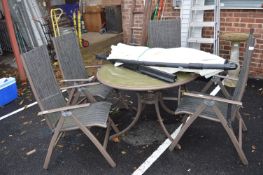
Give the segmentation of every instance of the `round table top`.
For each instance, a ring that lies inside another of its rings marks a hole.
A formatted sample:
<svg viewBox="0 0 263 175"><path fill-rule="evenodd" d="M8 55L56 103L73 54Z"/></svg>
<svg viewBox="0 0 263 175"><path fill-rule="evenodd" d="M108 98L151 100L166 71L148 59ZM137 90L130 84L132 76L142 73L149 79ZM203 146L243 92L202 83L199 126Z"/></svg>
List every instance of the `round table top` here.
<svg viewBox="0 0 263 175"><path fill-rule="evenodd" d="M188 83L192 81L198 77L198 75L193 73L179 72L176 73L177 77L176 82L172 83L165 82L134 71L121 67L115 67L114 65L109 64L105 65L104 65L98 70L97 75L97 79L103 84L110 87L117 89L125 90L140 91L146 91L157 90L166 89L182 85Z"/></svg>
<svg viewBox="0 0 263 175"><path fill-rule="evenodd" d="M246 41L248 39L249 35L250 34L244 33L231 32L227 32L225 33L221 33L223 34L219 37L227 41L239 42Z"/></svg>

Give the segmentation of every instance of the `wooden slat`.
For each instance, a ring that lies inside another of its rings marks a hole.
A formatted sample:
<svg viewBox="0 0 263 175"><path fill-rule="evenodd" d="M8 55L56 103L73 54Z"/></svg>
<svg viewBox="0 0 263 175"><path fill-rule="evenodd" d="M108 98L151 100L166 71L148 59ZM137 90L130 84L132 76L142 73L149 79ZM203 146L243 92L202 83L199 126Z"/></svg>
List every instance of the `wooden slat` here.
<svg viewBox="0 0 263 175"><path fill-rule="evenodd" d="M201 10L199 11L208 10L214 10L215 9L215 5L208 5L204 6L194 6L193 5L192 10Z"/></svg>
<svg viewBox="0 0 263 175"><path fill-rule="evenodd" d="M61 112L63 111L76 109L90 106L90 103L86 104L72 106L68 106L54 109L47 110L39 112L38 115L43 115L57 112Z"/></svg>
<svg viewBox="0 0 263 175"><path fill-rule="evenodd" d="M190 25L192 27L214 27L215 26L215 22L211 21L213 22L191 22Z"/></svg>
<svg viewBox="0 0 263 175"><path fill-rule="evenodd" d="M131 27L132 30L142 30L144 28L140 27Z"/></svg>
<svg viewBox="0 0 263 175"><path fill-rule="evenodd" d="M205 44L206 43L210 44L214 43L214 39L212 38L190 38L189 37L188 42L195 43L201 43Z"/></svg>
<svg viewBox="0 0 263 175"><path fill-rule="evenodd" d="M242 106L242 102L238 101L231 100L223 98L212 96L208 96L201 94L197 94L185 92L184 91L183 95L199 98L203 98L204 99L217 101L227 103L233 104L237 105Z"/></svg>
<svg viewBox="0 0 263 175"><path fill-rule="evenodd" d="M65 90L70 89L84 87L97 85L102 83L96 82L93 83L90 83L77 85L69 86L60 88L61 90Z"/></svg>

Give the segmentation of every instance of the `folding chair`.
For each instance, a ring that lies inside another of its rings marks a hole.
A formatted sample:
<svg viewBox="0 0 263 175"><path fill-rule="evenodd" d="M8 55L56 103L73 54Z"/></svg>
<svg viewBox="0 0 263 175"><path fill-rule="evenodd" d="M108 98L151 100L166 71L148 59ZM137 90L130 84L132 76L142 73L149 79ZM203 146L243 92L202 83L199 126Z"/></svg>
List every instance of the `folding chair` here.
<svg viewBox="0 0 263 175"><path fill-rule="evenodd" d="M152 47L151 48L155 47L168 48L172 48L181 47L181 23L180 18L175 18L177 19L165 20L151 20L148 27L148 47Z"/></svg>
<svg viewBox="0 0 263 175"><path fill-rule="evenodd" d="M153 48L157 47L164 48L174 48L181 47L181 22L180 18L175 18L177 19L157 20L151 20L148 27L148 47ZM178 96L176 97L163 97L161 102L161 106L168 112L174 115L174 111L171 110L165 105L163 100L170 100L168 101L174 100L179 102L177 103L179 103L181 95L181 86L179 86L178 92Z"/></svg>
<svg viewBox="0 0 263 175"><path fill-rule="evenodd" d="M247 165L248 161L246 157L242 148L242 131L246 131L247 129L240 113L239 109L242 105L241 99L242 99L245 89L249 71L249 66L254 49L255 39L253 36L253 32L251 32L248 39L242 68L241 69L237 85L232 96L232 98L226 89L220 81L216 81L221 84L219 84L225 97L225 98L206 95L202 93L184 93L180 103L178 107L175 112L175 114L187 114L183 121L182 126L178 134L170 146L170 150L173 150L182 136L185 132L190 126L198 117L221 123L227 133L237 152L243 164ZM232 126L233 126L235 118L238 120L238 137L236 136Z"/></svg>
<svg viewBox="0 0 263 175"><path fill-rule="evenodd" d="M97 148L112 167L116 167L116 164L106 150L107 145L110 131L111 127L117 132L119 131L108 116L111 108L111 103L107 102L98 102L79 105L71 106L67 106L67 103L62 94L58 86L53 72L48 53L46 46L41 46L30 51L22 55L23 59L23 63L27 74L28 79L35 97L38 103L41 110L38 115L44 115L47 123L50 128L53 132L53 135L49 146L44 165L44 168L47 169L51 156L53 150L56 144L64 132L78 129L82 130L85 134ZM103 144L100 143L95 136L91 133L90 128L94 126L106 128L106 132Z"/></svg>
<svg viewBox="0 0 263 175"><path fill-rule="evenodd" d="M52 39L55 49L57 57L59 62L59 66L63 76L64 82L67 82L68 85L77 84L81 84L84 82L90 82L94 81L94 77L89 77L84 65L83 60L75 33L71 32L73 33L70 33L53 38ZM99 83L96 84L74 89L71 93L71 95L76 95L75 101L79 99L78 97L82 98L83 99L82 97L88 97L89 101L94 101L93 96L102 97L100 98L105 99L112 89L111 88Z"/></svg>

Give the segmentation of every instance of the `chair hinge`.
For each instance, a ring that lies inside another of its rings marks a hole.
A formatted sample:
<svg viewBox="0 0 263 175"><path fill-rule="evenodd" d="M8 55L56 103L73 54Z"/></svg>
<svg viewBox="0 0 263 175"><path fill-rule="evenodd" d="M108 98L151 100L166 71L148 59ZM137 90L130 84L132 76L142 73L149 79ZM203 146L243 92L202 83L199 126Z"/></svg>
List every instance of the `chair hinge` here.
<svg viewBox="0 0 263 175"><path fill-rule="evenodd" d="M204 100L203 103L208 106L211 107L215 105L215 101L211 100Z"/></svg>
<svg viewBox="0 0 263 175"><path fill-rule="evenodd" d="M61 113L63 117L68 117L72 116L72 112L70 111L62 111Z"/></svg>

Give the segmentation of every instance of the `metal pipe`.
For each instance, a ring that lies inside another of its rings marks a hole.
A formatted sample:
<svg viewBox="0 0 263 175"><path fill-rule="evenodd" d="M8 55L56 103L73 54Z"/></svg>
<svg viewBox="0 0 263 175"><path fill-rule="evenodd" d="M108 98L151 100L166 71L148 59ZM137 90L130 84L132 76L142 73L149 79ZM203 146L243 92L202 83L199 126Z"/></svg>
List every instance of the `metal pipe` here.
<svg viewBox="0 0 263 175"><path fill-rule="evenodd" d="M16 37L12 20L9 7L8 2L7 0L2 0L2 4L4 12L6 22L8 30L8 32L12 48L14 54L18 69L19 76L21 81L26 81L26 76L22 62L18 45Z"/></svg>

